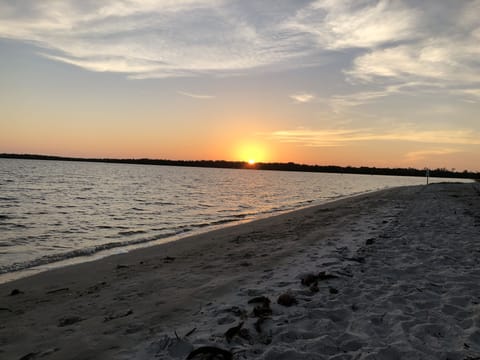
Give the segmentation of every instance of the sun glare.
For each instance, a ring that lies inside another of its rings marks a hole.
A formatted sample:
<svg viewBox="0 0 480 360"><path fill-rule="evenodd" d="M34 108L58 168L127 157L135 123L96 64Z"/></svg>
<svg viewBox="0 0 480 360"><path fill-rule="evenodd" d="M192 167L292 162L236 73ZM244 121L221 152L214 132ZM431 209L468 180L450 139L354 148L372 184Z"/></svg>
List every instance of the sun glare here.
<svg viewBox="0 0 480 360"><path fill-rule="evenodd" d="M237 147L236 154L236 158L242 161L247 162L251 167L259 162L265 162L267 159L265 147L260 144L256 143L243 143Z"/></svg>

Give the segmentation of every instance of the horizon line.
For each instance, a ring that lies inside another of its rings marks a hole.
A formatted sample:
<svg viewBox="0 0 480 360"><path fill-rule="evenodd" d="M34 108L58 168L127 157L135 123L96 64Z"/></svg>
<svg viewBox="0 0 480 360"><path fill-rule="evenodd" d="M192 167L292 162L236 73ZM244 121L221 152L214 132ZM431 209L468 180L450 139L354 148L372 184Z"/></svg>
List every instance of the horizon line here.
<svg viewBox="0 0 480 360"><path fill-rule="evenodd" d="M345 166L333 165L304 164L292 162L256 162L251 165L248 161L236 160L180 160L152 158L119 158L97 157L82 157L25 153L21 154L17 153L0 153L0 158L10 158L34 160L50 160L86 162L121 163L125 163L145 165L185 166L200 167L225 168L257 170L273 170L286 171L309 172L329 172L378 175L411 176L425 176L426 170L430 172L431 177L451 177L459 178L459 174L471 179L480 179L480 172L467 170L462 171L450 170L443 168L430 169L428 168L420 169L412 167L403 168L399 167L354 166L349 165ZM222 164L224 166L211 166ZM205 166L197 166L201 164Z"/></svg>

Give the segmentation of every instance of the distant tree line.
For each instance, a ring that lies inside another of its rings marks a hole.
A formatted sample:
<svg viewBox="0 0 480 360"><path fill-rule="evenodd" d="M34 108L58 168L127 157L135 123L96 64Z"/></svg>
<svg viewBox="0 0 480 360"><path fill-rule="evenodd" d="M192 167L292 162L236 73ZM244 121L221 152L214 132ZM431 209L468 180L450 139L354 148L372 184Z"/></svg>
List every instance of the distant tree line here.
<svg viewBox="0 0 480 360"><path fill-rule="evenodd" d="M425 170L412 168L395 168L359 167L345 166L347 167L328 165L330 166L298 164L293 162L283 163L259 163L251 164L241 161L209 160L178 160L156 159L119 159L97 158L82 158L27 154L0 154L0 158L8 158L38 160L72 161L83 162L93 162L133 164L173 166L195 167L218 168L248 169L265 170L308 172L337 173L354 174L377 175L406 176L425 176ZM453 170L448 170L444 168L429 169L429 177L450 178L480 179L480 172L473 172L466 170L461 172Z"/></svg>

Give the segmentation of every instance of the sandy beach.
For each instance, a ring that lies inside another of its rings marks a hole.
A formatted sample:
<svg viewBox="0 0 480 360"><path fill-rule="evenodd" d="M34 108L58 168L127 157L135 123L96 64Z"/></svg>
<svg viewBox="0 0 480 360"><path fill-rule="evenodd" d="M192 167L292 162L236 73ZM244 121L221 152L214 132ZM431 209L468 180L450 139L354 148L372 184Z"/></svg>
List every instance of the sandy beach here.
<svg viewBox="0 0 480 360"><path fill-rule="evenodd" d="M54 270L0 285L0 359L11 359L342 359L480 359L480 184L449 184L445 183L385 190L206 233L163 245L141 249L95 261Z"/></svg>

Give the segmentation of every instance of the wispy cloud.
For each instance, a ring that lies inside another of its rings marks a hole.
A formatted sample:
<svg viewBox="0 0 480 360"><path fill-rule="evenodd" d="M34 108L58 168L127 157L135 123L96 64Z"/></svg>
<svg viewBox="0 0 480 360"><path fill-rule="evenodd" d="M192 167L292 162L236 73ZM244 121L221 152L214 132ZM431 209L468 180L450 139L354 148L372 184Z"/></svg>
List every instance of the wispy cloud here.
<svg viewBox="0 0 480 360"><path fill-rule="evenodd" d="M64 62L93 71L104 71L125 73L134 78L156 78L176 76L189 76L197 74L234 72L283 62L300 55L304 52L295 44L295 38L276 33L269 22L277 19L256 23L249 20L249 16L242 7L235 7L229 2L218 0L185 0L181 1L161 0L135 0L92 2L81 2L69 0L44 3L32 0L20 3L5 4L0 17L0 37L31 42L42 48L42 55L54 60Z"/></svg>
<svg viewBox="0 0 480 360"><path fill-rule="evenodd" d="M473 103L480 102L480 86L479 88L467 89L455 89L451 91L452 94L459 95L463 96L465 99L465 101L471 102Z"/></svg>
<svg viewBox="0 0 480 360"><path fill-rule="evenodd" d="M406 81L414 79L432 79L452 83L470 83L480 81L480 76L475 71L477 65L475 58L480 55L480 51L471 39L461 42L455 42L450 39L430 40L424 42L399 46L376 50L356 58L352 69L346 72L350 76L367 81L376 81L384 79L392 79Z"/></svg>
<svg viewBox="0 0 480 360"><path fill-rule="evenodd" d="M215 95L197 94L189 92L181 91L177 91L178 94L192 98L206 100L215 98Z"/></svg>
<svg viewBox="0 0 480 360"><path fill-rule="evenodd" d="M331 108L334 112L342 112L350 108L367 104L372 103L380 99L401 94L409 94L422 92L445 91L444 86L438 83L425 81L413 81L411 82L405 82L393 85L380 85L380 90L358 91L343 95L333 95L327 100ZM459 94L464 94L463 90L456 93Z"/></svg>
<svg viewBox="0 0 480 360"><path fill-rule="evenodd" d="M276 131L268 134L270 138L281 142L294 143L305 146L318 147L345 146L352 142L373 141L397 141L438 144L480 145L480 134L470 130L419 130L395 129L389 130L357 129L353 130L343 129L327 129L321 130L296 129L292 130Z"/></svg>
<svg viewBox="0 0 480 360"><path fill-rule="evenodd" d="M318 0L297 12L296 16L288 21L285 25L288 28L311 35L322 48L333 49L360 48L371 48L387 43L411 38L415 36L415 26L418 21L418 16L416 11L405 6L400 2L394 2L383 0L373 2L369 1L350 1Z"/></svg>
<svg viewBox="0 0 480 360"><path fill-rule="evenodd" d="M307 93L297 93L289 96L292 99L297 103L307 103L312 101L316 98L315 97L313 94Z"/></svg>
<svg viewBox="0 0 480 360"><path fill-rule="evenodd" d="M464 95L472 101L478 100L469 89L477 87L480 80L480 49L478 45L480 38L480 23L476 15L480 9L480 1L470 1L453 4L439 2L435 3L435 13L427 3L422 3L416 11L417 20L414 29L415 34L407 41L398 41L371 49L367 52L356 56L350 69L345 70L348 79L354 83L373 84L386 87L393 85L413 83L422 84L414 89L418 92L434 90L447 92L454 88L458 97Z"/></svg>
<svg viewBox="0 0 480 360"><path fill-rule="evenodd" d="M335 95L330 98L329 101L331 107L334 112L341 112L347 108L362 105L390 95L397 91L393 88L389 88L379 91L363 91L346 95Z"/></svg>
<svg viewBox="0 0 480 360"><path fill-rule="evenodd" d="M454 154L462 152L461 150L452 148L436 148L434 149L430 149L414 151L408 152L405 156L406 160L410 162L412 162L426 159L433 156L442 156Z"/></svg>

